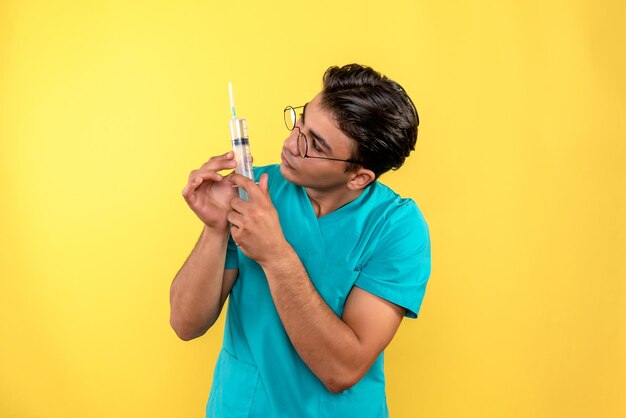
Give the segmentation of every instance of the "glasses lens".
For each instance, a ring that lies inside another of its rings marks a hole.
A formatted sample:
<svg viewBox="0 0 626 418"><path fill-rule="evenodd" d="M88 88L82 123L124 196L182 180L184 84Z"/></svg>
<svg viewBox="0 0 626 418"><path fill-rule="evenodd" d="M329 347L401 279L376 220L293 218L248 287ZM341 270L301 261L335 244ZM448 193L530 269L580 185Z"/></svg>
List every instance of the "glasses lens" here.
<svg viewBox="0 0 626 418"><path fill-rule="evenodd" d="M307 153L307 142L306 138L303 133L299 132L298 135L297 141L297 145L299 153L302 158L305 158Z"/></svg>
<svg viewBox="0 0 626 418"><path fill-rule="evenodd" d="M294 108L290 106L284 109L284 121L287 128L290 131L294 129L296 122L296 113Z"/></svg>

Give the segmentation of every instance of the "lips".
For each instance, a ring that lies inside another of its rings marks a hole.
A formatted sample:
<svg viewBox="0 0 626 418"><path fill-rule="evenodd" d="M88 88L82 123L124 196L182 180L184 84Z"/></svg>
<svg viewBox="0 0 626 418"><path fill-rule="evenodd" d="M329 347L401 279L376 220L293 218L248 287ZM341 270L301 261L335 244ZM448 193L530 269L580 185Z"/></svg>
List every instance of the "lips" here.
<svg viewBox="0 0 626 418"><path fill-rule="evenodd" d="M293 166L290 164L288 160L284 154L284 152L282 152L281 155L281 160L286 167L292 170L294 170Z"/></svg>

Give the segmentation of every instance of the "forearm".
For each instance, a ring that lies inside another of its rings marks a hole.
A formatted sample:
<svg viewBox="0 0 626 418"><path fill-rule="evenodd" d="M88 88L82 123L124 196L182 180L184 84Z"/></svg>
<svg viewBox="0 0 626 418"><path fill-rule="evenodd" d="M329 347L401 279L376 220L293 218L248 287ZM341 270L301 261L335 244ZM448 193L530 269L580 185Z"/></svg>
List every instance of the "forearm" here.
<svg viewBox="0 0 626 418"><path fill-rule="evenodd" d="M267 277L271 293L279 315L287 333L298 354L312 371L325 385L331 392L339 392L351 386L364 374L366 365L363 359L360 342L353 330L335 314L325 302L315 288L295 251L289 245L284 256L262 266Z"/></svg>
<svg viewBox="0 0 626 418"><path fill-rule="evenodd" d="M170 324L180 338L187 340L192 339L204 334L213 324L219 315L223 303L222 296L225 257L229 235L228 230L222 231L213 230L205 226L199 239L191 253L173 280L170 291Z"/></svg>

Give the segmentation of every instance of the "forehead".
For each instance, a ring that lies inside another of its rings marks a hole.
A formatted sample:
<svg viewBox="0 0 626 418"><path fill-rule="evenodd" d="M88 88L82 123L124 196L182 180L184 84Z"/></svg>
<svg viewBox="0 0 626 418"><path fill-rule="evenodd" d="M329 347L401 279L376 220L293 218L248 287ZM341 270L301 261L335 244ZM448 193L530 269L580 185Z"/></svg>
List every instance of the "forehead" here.
<svg viewBox="0 0 626 418"><path fill-rule="evenodd" d="M334 115L328 110L322 107L321 102L322 94L318 93L313 99L308 102L305 109L307 122L309 122L309 120L314 121L321 126L325 126L331 124L336 128L334 120Z"/></svg>

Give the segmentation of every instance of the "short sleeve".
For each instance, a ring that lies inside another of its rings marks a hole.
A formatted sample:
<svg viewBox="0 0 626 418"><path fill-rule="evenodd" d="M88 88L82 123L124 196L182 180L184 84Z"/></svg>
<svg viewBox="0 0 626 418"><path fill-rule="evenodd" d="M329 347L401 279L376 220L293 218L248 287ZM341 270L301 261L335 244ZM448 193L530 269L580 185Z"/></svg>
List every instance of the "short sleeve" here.
<svg viewBox="0 0 626 418"><path fill-rule="evenodd" d="M359 276L355 282L356 286L366 291L391 302L406 309L406 316L410 318L417 318L425 293L426 287L431 271L431 250L428 226L417 206L412 200L406 199L388 216L383 226L378 242L374 244L375 249L361 267Z"/></svg>

